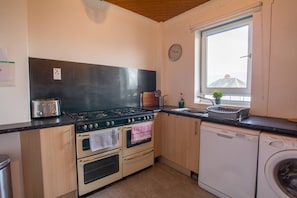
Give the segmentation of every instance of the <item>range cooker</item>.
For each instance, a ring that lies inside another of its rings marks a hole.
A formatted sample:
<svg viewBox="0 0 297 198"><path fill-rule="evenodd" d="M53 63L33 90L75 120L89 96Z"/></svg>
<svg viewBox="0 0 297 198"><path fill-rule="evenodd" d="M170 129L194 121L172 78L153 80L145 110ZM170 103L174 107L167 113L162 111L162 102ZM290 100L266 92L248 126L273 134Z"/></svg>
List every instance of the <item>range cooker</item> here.
<svg viewBox="0 0 297 198"><path fill-rule="evenodd" d="M147 167L154 164L153 145L153 125L154 115L153 111L146 110L138 108L129 107L125 108L121 108L105 110L82 112L78 112L66 113L76 121L75 127L76 133L76 148L77 160L78 188L79 196L84 195Z"/></svg>

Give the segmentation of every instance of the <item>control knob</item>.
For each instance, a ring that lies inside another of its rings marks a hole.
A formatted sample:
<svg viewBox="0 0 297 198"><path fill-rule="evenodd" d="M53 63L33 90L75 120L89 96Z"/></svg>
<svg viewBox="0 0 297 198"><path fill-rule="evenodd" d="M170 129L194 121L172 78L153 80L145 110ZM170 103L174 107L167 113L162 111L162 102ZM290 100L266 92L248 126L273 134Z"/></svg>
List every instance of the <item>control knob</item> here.
<svg viewBox="0 0 297 198"><path fill-rule="evenodd" d="M87 130L88 126L87 125L83 125L82 129L83 127L83 130Z"/></svg>
<svg viewBox="0 0 297 198"><path fill-rule="evenodd" d="M108 120L106 123L106 126L110 126L110 122Z"/></svg>
<svg viewBox="0 0 297 198"><path fill-rule="evenodd" d="M93 124L89 124L89 129L93 129Z"/></svg>
<svg viewBox="0 0 297 198"><path fill-rule="evenodd" d="M94 126L96 128L98 128L99 125L97 124L99 123L95 123Z"/></svg>
<svg viewBox="0 0 297 198"><path fill-rule="evenodd" d="M114 126L115 124L115 122L113 121L111 121L111 125Z"/></svg>

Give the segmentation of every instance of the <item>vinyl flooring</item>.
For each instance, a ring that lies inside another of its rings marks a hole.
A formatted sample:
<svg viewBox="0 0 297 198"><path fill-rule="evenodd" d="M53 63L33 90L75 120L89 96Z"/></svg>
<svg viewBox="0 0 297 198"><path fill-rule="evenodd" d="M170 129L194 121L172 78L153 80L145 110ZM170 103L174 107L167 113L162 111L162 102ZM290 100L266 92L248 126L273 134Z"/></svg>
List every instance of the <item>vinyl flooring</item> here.
<svg viewBox="0 0 297 198"><path fill-rule="evenodd" d="M136 174L129 176L98 191L94 193L87 196L87 198L214 198L215 196L202 189L198 186L197 181L189 177L162 163L156 162L154 166L144 170Z"/></svg>

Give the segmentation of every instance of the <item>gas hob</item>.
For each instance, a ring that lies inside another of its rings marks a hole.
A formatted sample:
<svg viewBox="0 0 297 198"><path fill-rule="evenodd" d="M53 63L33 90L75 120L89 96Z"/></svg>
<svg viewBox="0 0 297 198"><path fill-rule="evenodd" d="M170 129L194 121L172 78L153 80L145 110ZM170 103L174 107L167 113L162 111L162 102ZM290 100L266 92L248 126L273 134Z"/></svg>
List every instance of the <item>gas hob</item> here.
<svg viewBox="0 0 297 198"><path fill-rule="evenodd" d="M98 130L106 128L116 127L124 125L131 124L153 120L154 116L153 111L136 108L129 107L125 108L120 108L105 110L91 111L83 112L79 112L65 113L76 121L76 132L79 133L91 131Z"/></svg>

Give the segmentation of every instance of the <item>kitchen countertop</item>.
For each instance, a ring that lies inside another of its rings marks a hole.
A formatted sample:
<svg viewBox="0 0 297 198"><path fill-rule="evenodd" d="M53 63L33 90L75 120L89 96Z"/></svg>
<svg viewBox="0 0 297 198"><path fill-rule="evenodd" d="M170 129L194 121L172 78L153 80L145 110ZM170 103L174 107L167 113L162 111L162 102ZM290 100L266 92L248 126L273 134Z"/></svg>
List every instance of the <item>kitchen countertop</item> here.
<svg viewBox="0 0 297 198"><path fill-rule="evenodd" d="M15 132L25 131L30 130L45 128L53 127L71 124L74 124L75 122L73 119L66 115L62 115L58 117L47 118L43 118L33 119L32 120L28 122L16 123L12 124L0 125L0 134Z"/></svg>
<svg viewBox="0 0 297 198"><path fill-rule="evenodd" d="M178 107L170 106L166 106L164 107L147 107L144 109L152 110L156 112L165 112L173 114L191 117L199 118L203 121L207 121L222 124L241 127L244 128L259 130L274 133L296 136L297 136L297 123L288 121L287 119L258 116L250 115L248 118L241 121L223 120L224 119L209 118L206 113L204 116L203 114L199 115L191 113L175 111L171 110L176 108Z"/></svg>
<svg viewBox="0 0 297 198"><path fill-rule="evenodd" d="M288 121L289 120L279 118L275 118L258 116L250 115L248 118L241 121L237 121L209 118L206 113L205 115L201 114L199 115L191 113L175 111L171 110L177 108L173 106L166 106L164 107L146 107L143 109L151 110L155 112L165 112L173 114L191 117L198 118L203 121L207 121L222 124L258 130L287 135L297 136L297 123ZM67 115L62 115L62 116L50 118L46 118L32 119L31 121L27 122L11 124L4 125L0 125L0 134L24 131L45 128L53 127L71 124L75 124L75 121Z"/></svg>

